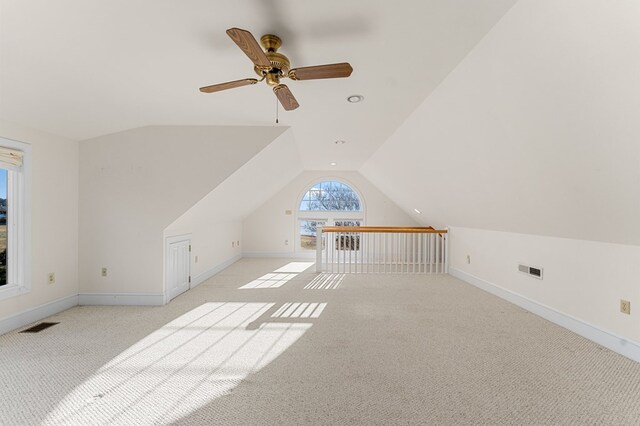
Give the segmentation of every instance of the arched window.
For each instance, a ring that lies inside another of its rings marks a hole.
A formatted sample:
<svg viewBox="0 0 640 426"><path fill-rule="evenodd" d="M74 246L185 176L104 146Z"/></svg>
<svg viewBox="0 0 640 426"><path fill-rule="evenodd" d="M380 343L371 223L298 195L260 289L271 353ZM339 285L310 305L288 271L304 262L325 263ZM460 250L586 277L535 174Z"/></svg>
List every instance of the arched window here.
<svg viewBox="0 0 640 426"><path fill-rule="evenodd" d="M361 203L359 198L355 191L349 186L341 182L335 181L322 181L311 186L306 192L299 207L300 211L361 211Z"/></svg>
<svg viewBox="0 0 640 426"><path fill-rule="evenodd" d="M297 248L303 250L316 250L316 231L318 226L359 226L363 224L364 218L364 206L360 196L349 184L334 180L324 180L315 183L307 188L302 196L297 214L298 218L298 231L297 235L298 241Z"/></svg>

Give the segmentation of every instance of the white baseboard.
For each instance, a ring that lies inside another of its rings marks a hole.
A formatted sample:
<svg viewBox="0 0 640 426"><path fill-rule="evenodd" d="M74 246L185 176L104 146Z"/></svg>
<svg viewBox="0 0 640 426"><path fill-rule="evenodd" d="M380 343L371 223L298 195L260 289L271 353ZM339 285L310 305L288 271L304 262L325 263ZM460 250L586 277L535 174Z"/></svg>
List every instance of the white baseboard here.
<svg viewBox="0 0 640 426"><path fill-rule="evenodd" d="M195 288L203 282L225 269L233 264L242 258L242 255L237 255L224 262L192 278L191 288Z"/></svg>
<svg viewBox="0 0 640 426"><path fill-rule="evenodd" d="M78 305L102 305L139 306L160 306L164 305L164 294L160 293L80 293L78 296Z"/></svg>
<svg viewBox="0 0 640 426"><path fill-rule="evenodd" d="M22 327L28 324L38 321L66 310L78 305L78 295L73 295L50 302L39 306L2 319L0 319L0 335L4 334L8 332Z"/></svg>
<svg viewBox="0 0 640 426"><path fill-rule="evenodd" d="M250 258L273 258L296 259L316 259L316 254L315 250L310 252L244 252L241 257Z"/></svg>
<svg viewBox="0 0 640 426"><path fill-rule="evenodd" d="M635 361L640 363L640 344L610 332L603 330L598 327L578 319L537 302L468 273L455 268L449 267L449 274L459 279L490 293L510 302L539 316L609 349Z"/></svg>

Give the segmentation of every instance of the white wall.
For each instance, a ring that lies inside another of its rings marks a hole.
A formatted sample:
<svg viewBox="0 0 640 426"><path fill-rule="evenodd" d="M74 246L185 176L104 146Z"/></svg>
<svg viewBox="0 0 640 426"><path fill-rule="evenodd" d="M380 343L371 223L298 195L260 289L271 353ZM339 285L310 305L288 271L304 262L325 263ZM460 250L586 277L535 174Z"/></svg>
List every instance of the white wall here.
<svg viewBox="0 0 640 426"><path fill-rule="evenodd" d="M80 142L80 293L141 293L147 295L157 295L163 293L163 233L165 228L282 133L286 129L277 127L178 127L161 126L136 129L91 140ZM100 277L101 266L108 268L108 277Z"/></svg>
<svg viewBox="0 0 640 426"><path fill-rule="evenodd" d="M640 342L640 331L637 305L632 304L631 316L619 313L620 299L640 301L640 287L637 280L640 275L640 247L636 246L521 234L455 227L451 229L450 267L472 275L577 319L584 321L606 331ZM543 280L538 280L518 272L518 263L544 268ZM467 264L467 255L471 256L471 263Z"/></svg>
<svg viewBox="0 0 640 426"><path fill-rule="evenodd" d="M219 269L220 265L224 265L241 255L241 249L243 245L242 220L263 203L269 199L301 172L301 165L296 143L290 129L280 136L246 163L164 230L165 237L176 235L192 234L192 275L196 284L210 276ZM194 263L197 255L198 262Z"/></svg>
<svg viewBox="0 0 640 426"><path fill-rule="evenodd" d="M640 231L640 143L640 78L640 42L640 3L630 0L611 3L594 0L520 0L364 166L361 172L407 211L417 208L423 211L424 224L452 225L452 266L600 328L637 341L640 337L637 326L638 311L633 309L631 317L619 313L619 299L628 297L634 307L640 300L638 286ZM545 279L541 282L518 275L516 261L523 261L545 267ZM469 252L473 260L469 266L461 262Z"/></svg>
<svg viewBox="0 0 640 426"><path fill-rule="evenodd" d="M28 143L32 145L32 197L31 201L32 221L31 292L0 301L0 320L4 319L61 299L76 296L78 289L78 143L8 123L0 122L0 137ZM48 285L48 275L53 271L56 276L56 284Z"/></svg>
<svg viewBox="0 0 640 426"><path fill-rule="evenodd" d="M365 224L371 226L385 225L390 226L416 226L417 222L399 208L388 198L358 172L336 171L305 171L295 178L269 200L258 208L243 221L243 252L247 255L269 255L292 256L297 251L295 235L298 231L296 211L302 194L306 188L317 181L335 179L348 183L362 195L366 207L365 216ZM284 214L286 210L292 210L292 215ZM289 241L286 246L285 240Z"/></svg>

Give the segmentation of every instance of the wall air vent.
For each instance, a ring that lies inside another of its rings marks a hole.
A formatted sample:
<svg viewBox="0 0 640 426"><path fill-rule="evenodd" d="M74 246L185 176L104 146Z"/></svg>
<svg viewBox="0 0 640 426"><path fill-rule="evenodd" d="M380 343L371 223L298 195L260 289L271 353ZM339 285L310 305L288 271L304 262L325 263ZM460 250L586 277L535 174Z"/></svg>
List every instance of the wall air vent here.
<svg viewBox="0 0 640 426"><path fill-rule="evenodd" d="M536 267L522 264L519 264L518 267L519 272L523 273L532 277L543 280L543 268Z"/></svg>

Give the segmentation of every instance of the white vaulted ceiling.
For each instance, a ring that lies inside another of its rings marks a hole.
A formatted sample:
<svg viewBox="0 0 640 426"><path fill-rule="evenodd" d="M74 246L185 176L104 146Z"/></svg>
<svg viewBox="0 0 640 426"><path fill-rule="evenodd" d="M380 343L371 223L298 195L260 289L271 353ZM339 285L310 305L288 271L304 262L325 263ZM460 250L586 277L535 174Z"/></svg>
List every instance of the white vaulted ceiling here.
<svg viewBox="0 0 640 426"><path fill-rule="evenodd" d="M416 208L423 213L417 218L424 224L439 226L448 225L636 245L640 244L640 191L637 186L640 181L640 55L640 2L632 0L618 1L613 4L599 0L520 0L476 47L396 131L359 171L407 212Z"/></svg>
<svg viewBox="0 0 640 426"><path fill-rule="evenodd" d="M342 169L358 169L500 19L516 0L358 1L331 0L320 2L285 0L217 1L207 0L172 1L166 0L0 0L0 119L77 140L82 140L147 125L275 125L276 98L265 83L214 94L201 94L197 89L202 86L254 76L251 62L224 33L227 28L238 27L251 31L257 38L266 33L278 34L283 40L282 52L289 56L294 67L349 61L355 70L349 79L286 82L302 106L294 112L280 111L280 126L291 126L306 169L325 169L332 160ZM352 94L364 94L365 102L351 105L345 99ZM338 139L349 141L344 145L333 144Z"/></svg>

